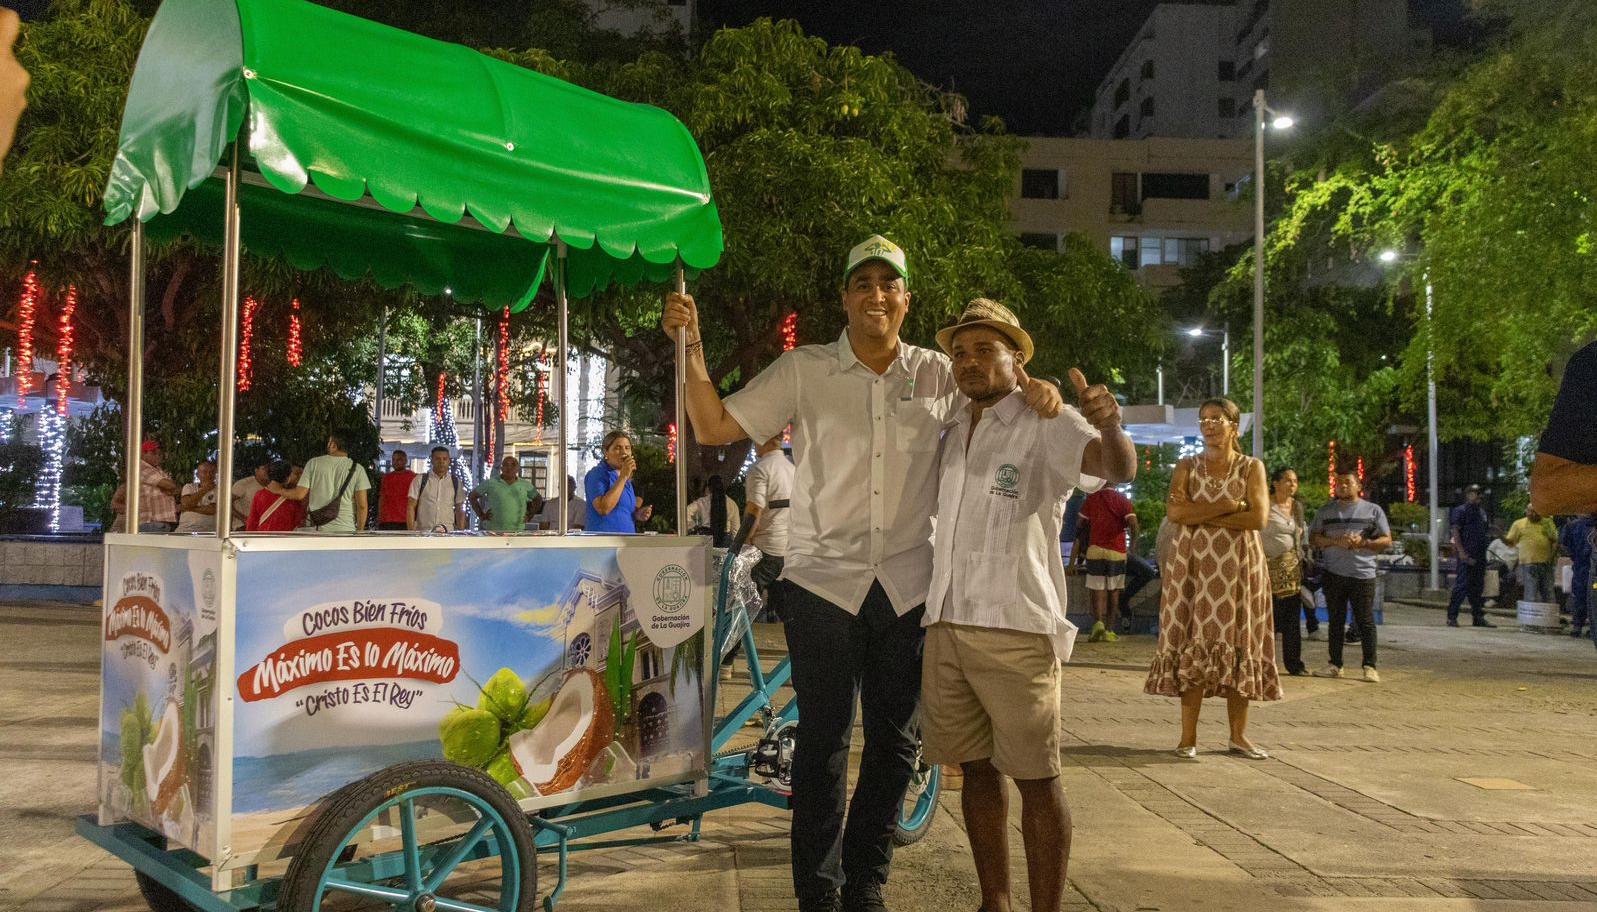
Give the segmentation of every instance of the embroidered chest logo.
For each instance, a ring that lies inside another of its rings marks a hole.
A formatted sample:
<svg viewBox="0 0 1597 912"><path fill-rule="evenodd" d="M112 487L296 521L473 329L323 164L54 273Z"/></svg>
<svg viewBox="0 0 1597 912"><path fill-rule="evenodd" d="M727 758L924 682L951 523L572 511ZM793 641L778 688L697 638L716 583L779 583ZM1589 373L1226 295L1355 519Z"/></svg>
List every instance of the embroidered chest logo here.
<svg viewBox="0 0 1597 912"><path fill-rule="evenodd" d="M994 484L990 489L989 494L1006 497L1013 499L1018 498L1018 487L1020 479L1020 474L1018 468L1012 464L1005 464L1000 466L995 474Z"/></svg>

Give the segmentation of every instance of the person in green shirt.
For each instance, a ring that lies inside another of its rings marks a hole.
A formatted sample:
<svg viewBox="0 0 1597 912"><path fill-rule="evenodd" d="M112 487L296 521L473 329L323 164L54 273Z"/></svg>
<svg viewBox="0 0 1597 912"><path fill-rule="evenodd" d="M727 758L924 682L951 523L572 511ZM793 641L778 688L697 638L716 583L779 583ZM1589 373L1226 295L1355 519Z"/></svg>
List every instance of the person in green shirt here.
<svg viewBox="0 0 1597 912"><path fill-rule="evenodd" d="M1513 523L1503 539L1518 549L1520 582L1526 601L1556 602L1553 570L1558 551L1558 533L1552 520L1539 514L1534 507L1528 507L1525 516Z"/></svg>
<svg viewBox="0 0 1597 912"><path fill-rule="evenodd" d="M536 495L528 481L519 479L519 460L514 455L506 455L501 462L499 474L480 483L470 494L470 502L480 521L480 528L485 531L518 532L523 530L527 521L529 501Z"/></svg>

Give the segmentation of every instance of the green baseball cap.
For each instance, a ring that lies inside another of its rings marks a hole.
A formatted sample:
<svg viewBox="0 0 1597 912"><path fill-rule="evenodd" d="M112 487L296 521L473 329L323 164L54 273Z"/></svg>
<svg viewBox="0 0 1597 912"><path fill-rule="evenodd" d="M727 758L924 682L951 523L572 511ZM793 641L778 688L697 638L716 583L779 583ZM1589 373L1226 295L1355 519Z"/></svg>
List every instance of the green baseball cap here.
<svg viewBox="0 0 1597 912"><path fill-rule="evenodd" d="M870 260L881 260L891 265L900 276L906 279L910 276L905 253L897 244L878 234L870 237L852 249L847 256L844 274L844 279L861 264Z"/></svg>

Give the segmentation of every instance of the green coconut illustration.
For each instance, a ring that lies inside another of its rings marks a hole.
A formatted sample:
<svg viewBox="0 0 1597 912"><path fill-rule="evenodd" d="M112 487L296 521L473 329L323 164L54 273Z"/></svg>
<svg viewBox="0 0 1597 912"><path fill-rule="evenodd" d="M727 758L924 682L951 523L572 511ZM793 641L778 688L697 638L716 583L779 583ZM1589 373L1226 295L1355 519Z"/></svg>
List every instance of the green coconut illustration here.
<svg viewBox="0 0 1597 912"><path fill-rule="evenodd" d="M445 758L453 762L478 768L484 768L500 749L504 729L499 717L484 709L460 706L451 711L440 723L439 732Z"/></svg>

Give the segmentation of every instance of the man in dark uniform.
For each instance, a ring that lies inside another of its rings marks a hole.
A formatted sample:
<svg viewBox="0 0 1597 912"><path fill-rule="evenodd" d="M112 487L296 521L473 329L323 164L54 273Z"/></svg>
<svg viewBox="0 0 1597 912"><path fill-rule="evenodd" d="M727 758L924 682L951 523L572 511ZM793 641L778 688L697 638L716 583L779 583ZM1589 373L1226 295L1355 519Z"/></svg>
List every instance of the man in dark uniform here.
<svg viewBox="0 0 1597 912"><path fill-rule="evenodd" d="M1459 611L1464 601L1468 598L1473 616L1473 626L1490 627L1496 626L1486 620L1483 595L1487 548L1490 536L1488 515L1481 505L1481 488L1472 484L1466 488L1465 501L1450 512L1450 523L1456 566L1456 576L1447 613L1447 626L1457 627Z"/></svg>

